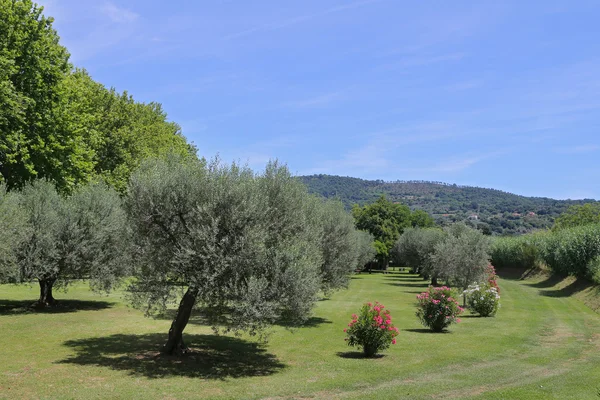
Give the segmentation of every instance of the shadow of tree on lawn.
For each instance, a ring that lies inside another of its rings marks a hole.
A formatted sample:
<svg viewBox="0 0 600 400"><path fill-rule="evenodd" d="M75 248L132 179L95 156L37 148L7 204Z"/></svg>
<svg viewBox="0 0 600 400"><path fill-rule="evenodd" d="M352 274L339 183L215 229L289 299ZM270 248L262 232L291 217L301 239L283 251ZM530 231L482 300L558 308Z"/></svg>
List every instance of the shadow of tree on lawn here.
<svg viewBox="0 0 600 400"><path fill-rule="evenodd" d="M353 351L349 351L347 352L338 352L335 354L339 357L349 359L376 359L384 357L386 355L378 353L370 357L366 357L363 352Z"/></svg>
<svg viewBox="0 0 600 400"><path fill-rule="evenodd" d="M403 331L408 332L417 333L421 333L440 334L450 334L451 332L452 331L445 330L438 332L432 331L431 329L425 328L415 328L413 329L403 329Z"/></svg>
<svg viewBox="0 0 600 400"><path fill-rule="evenodd" d="M209 335L184 335L184 339L190 347L190 352L182 356L172 356L164 355L160 352L166 340L166 334L151 334L135 335L117 334L105 337L70 340L62 343L76 351L76 355L57 362L62 364L91 365L126 371L133 375L138 375L150 378L160 378L174 376L209 379L221 379L272 375L285 367L275 356L269 353L259 344L232 337Z"/></svg>
<svg viewBox="0 0 600 400"><path fill-rule="evenodd" d="M540 294L544 296L551 297L567 297L571 296L592 286L590 282L581 279L577 279L569 284L559 289L549 290L540 290Z"/></svg>
<svg viewBox="0 0 600 400"><path fill-rule="evenodd" d="M8 300L0 299L0 315L12 315L26 313L53 314L56 313L69 313L81 311L95 311L110 308L116 303L106 301L78 300L69 299L63 300L58 300L55 306L39 309L32 307L36 300Z"/></svg>

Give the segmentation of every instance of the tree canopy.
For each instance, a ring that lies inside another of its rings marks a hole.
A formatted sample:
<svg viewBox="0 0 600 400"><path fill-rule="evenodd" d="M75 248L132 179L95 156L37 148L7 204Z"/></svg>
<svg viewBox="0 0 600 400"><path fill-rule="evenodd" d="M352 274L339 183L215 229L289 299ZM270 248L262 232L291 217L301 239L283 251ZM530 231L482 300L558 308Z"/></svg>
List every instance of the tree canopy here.
<svg viewBox="0 0 600 400"><path fill-rule="evenodd" d="M373 203L360 207L356 205L352 208L352 213L355 219L356 228L368 232L374 237L375 241L374 245L377 250L377 255L380 265L384 266L387 262L389 258L391 250L400 236L407 227L425 225L425 227L433 225L433 220L426 213L419 211L412 213L410 209L405 205L389 201L385 196L382 196Z"/></svg>
<svg viewBox="0 0 600 400"><path fill-rule="evenodd" d="M92 288L106 291L110 289L127 266L128 238L125 216L121 206L121 200L116 192L103 184L89 184L79 188L70 197L62 197L51 183L39 180L31 184L27 184L20 193L10 193L19 198L19 212L25 220L20 229L21 236L10 248L11 263L15 268L8 273L16 281L38 280L40 287L40 296L37 306L42 307L54 305L53 289L59 286L67 286L72 279L89 278Z"/></svg>
<svg viewBox="0 0 600 400"><path fill-rule="evenodd" d="M144 158L173 152L195 156L195 148L187 144L178 125L168 121L160 103L137 103L127 92L119 93L93 80L85 70L74 69L69 62L69 52L59 42L59 36L52 26L53 19L42 15L43 8L28 0L0 0L0 182L4 181L9 190L22 187L35 178L50 179L61 193L70 193L77 187L98 177L121 192L125 191L128 177Z"/></svg>
<svg viewBox="0 0 600 400"><path fill-rule="evenodd" d="M321 288L333 289L346 283L338 274L348 274L350 266L339 263L338 258L349 256L342 251L349 246L331 242L349 235L348 224L343 222L339 230L330 216L339 215L337 206L331 204L326 211L319 206L321 202L308 194L304 186L291 176L287 168L275 162L269 163L264 172L256 174L248 168L234 164L225 166L216 159L207 165L203 161L182 159L175 155L164 160L156 159L145 162L133 176L128 188L127 209L139 253L133 281L129 289L134 306L142 308L149 314L162 312L168 303L181 297L177 314L172 323L164 352L175 353L186 351L183 332L194 307L199 308L212 326L229 331L247 331L253 334L260 333L268 325L280 319L290 323L301 322L306 318ZM323 253L324 243L329 243L334 252ZM328 232L339 232L341 237L332 238Z"/></svg>

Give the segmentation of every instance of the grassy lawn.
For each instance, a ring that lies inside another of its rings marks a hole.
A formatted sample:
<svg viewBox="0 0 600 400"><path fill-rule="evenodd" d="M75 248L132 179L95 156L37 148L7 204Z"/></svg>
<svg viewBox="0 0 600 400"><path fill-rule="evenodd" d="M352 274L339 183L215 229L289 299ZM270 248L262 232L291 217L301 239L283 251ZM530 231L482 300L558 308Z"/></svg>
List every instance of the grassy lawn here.
<svg viewBox="0 0 600 400"><path fill-rule="evenodd" d="M186 339L195 352L181 359L161 357L158 352L164 341L170 323L168 319L147 319L140 312L127 307L119 293L104 297L93 294L83 285L76 285L66 294L58 292L55 297L64 299L60 309L50 312L24 312L23 308L37 297L36 287L0 285L0 331L3 341L0 357L0 398L12 399L29 398L63 399L122 398L188 399L193 398L326 398L427 399L431 398L540 399L600 399L600 316L573 297L566 296L555 281L535 280L523 281L500 279L502 306L496 318L478 318L467 315L447 333L433 334L424 330L414 315L416 294L425 289L426 283L411 274L359 275L353 278L350 290L340 292L319 303L308 326L291 332L281 327L274 328L268 345L260 346L248 338L218 337L196 317L186 329ZM361 359L358 352L346 346L342 330L365 301L381 301L391 311L395 324L401 329L397 344L377 359Z"/></svg>

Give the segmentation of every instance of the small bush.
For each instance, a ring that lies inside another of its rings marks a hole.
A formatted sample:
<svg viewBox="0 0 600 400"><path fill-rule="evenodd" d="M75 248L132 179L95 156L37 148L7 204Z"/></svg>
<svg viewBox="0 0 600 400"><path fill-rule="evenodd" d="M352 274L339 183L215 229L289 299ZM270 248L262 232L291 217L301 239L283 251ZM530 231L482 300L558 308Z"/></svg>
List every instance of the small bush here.
<svg viewBox="0 0 600 400"><path fill-rule="evenodd" d="M362 347L365 356L370 357L396 343L395 337L398 335L398 329L392 323L391 316L389 310L383 311L385 306L377 302L375 304L369 303L364 304L359 315L353 314L352 320L344 330L347 336L345 339L349 346L357 346Z"/></svg>
<svg viewBox="0 0 600 400"><path fill-rule="evenodd" d="M416 314L423 324L435 332L441 332L453 323L460 323L458 316L465 310L457 303L454 291L448 287L444 286L440 287L430 287L428 291L424 292L417 296L418 303L418 308Z"/></svg>
<svg viewBox="0 0 600 400"><path fill-rule="evenodd" d="M485 283L479 284L475 283L469 286L464 292L466 296L468 306L471 311L476 313L483 317L487 317L495 315L500 305L500 296L497 287L492 286L490 283Z"/></svg>

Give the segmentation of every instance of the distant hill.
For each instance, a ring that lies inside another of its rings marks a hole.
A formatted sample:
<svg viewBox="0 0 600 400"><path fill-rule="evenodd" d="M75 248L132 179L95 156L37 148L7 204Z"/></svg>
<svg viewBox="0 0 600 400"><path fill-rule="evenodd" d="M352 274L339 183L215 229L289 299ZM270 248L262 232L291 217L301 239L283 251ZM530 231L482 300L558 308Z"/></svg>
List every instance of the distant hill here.
<svg viewBox="0 0 600 400"><path fill-rule="evenodd" d="M379 196L384 195L390 200L403 203L414 209L423 209L432 215L438 224L443 225L458 221L465 221L482 230L496 234L508 235L526 233L533 230L551 227L555 218L572 205L596 201L591 199L579 200L560 200L538 197L527 197L492 189L425 181L403 181L387 182L380 180L365 180L357 178L326 175L311 175L297 177L308 186L310 192L318 194L328 198L337 197L350 209L353 204L361 205L375 201Z"/></svg>

